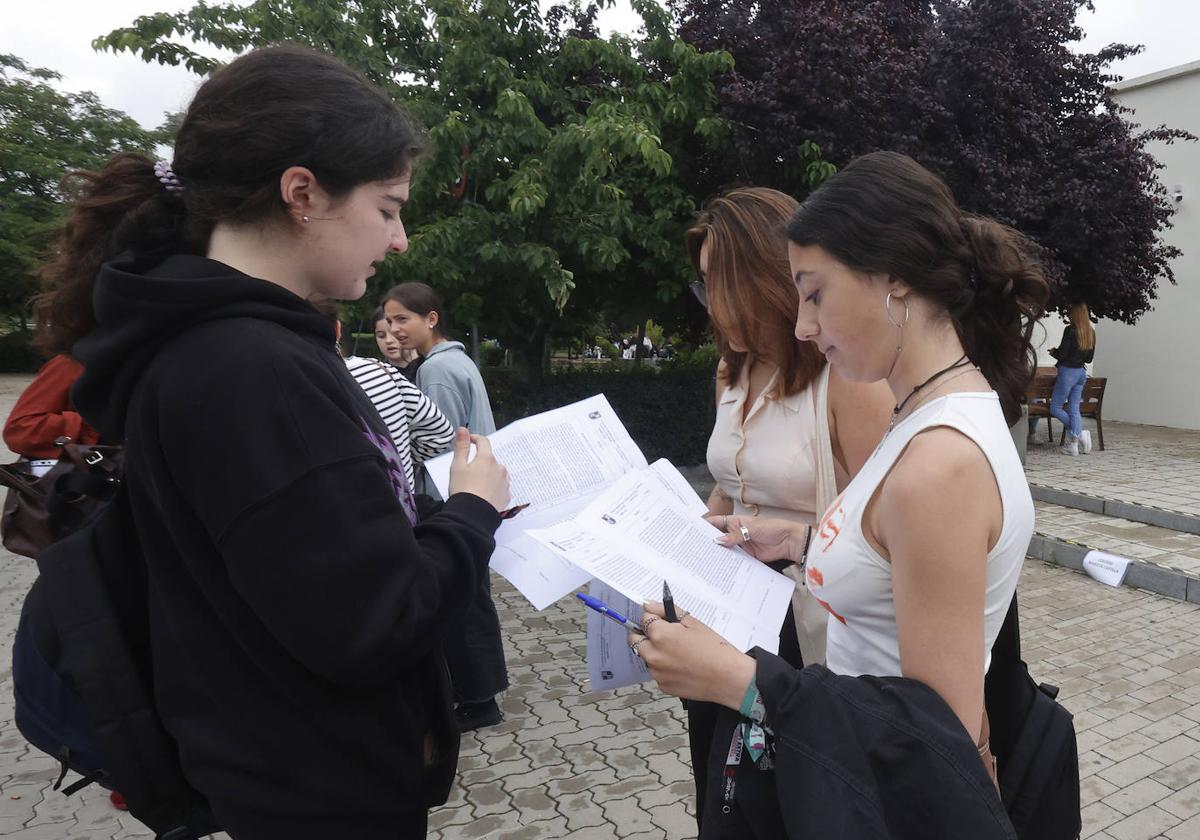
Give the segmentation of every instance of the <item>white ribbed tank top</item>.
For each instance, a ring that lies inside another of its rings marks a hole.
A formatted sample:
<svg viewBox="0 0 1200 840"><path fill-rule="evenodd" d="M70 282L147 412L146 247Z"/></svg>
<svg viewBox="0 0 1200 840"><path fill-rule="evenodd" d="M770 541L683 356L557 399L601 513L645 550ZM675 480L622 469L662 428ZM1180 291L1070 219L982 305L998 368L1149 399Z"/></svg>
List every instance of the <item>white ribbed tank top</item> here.
<svg viewBox="0 0 1200 840"><path fill-rule="evenodd" d="M835 673L850 675L902 676L890 564L869 544L862 531L862 515L873 494L913 437L931 427L952 427L975 442L988 459L1000 492L1003 521L999 538L987 557L983 656L985 671L990 664L990 650L998 634L1015 589L1033 530L1034 508L1026 478L995 392L950 394L930 401L896 425L847 487L824 514L810 549L806 574L810 591L828 609L827 666Z"/></svg>

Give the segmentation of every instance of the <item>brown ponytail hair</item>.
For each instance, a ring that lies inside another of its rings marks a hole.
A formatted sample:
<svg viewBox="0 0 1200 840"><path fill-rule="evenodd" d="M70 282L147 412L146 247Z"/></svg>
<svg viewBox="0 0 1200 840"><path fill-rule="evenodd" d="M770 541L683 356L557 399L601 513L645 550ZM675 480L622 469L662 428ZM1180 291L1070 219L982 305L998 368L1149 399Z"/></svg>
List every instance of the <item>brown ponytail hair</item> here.
<svg viewBox="0 0 1200 840"><path fill-rule="evenodd" d="M1019 404L1036 369L1036 356L1031 339L1034 324L1044 311L1050 290L1029 241L1019 232L990 218L962 213L946 183L909 157L895 152L876 152L857 158L814 191L788 222L787 236L799 246L817 245L850 268L868 273L887 274L908 284L917 295L941 308L952 322L966 352L998 394L1006 417L1011 424L1020 416Z"/></svg>
<svg viewBox="0 0 1200 840"><path fill-rule="evenodd" d="M824 361L814 344L797 341L793 334L799 298L790 271L783 227L798 205L792 197L770 188L753 187L732 189L707 201L684 238L695 270L700 274L700 251L707 241L709 256L705 281L707 303L717 345L725 364L723 377L726 384L737 383L750 355L769 361L780 369L778 396L789 396L806 388L823 369ZM730 338L747 349L746 353L732 350Z"/></svg>
<svg viewBox="0 0 1200 840"><path fill-rule="evenodd" d="M156 261L176 253L204 254L215 223L255 224L285 216L279 185L280 175L293 165L309 168L329 195L339 199L361 184L394 178L408 172L421 144L416 128L384 93L337 59L303 46L278 46L250 51L214 73L198 90L179 127L171 167L182 191L169 191L156 173L154 161L141 154L118 154L100 171L72 173L63 184L76 203L60 237L56 256L42 271L43 292L35 302L38 330L37 347L47 354L65 353L93 327L92 288L100 265L127 251L142 260Z"/></svg>

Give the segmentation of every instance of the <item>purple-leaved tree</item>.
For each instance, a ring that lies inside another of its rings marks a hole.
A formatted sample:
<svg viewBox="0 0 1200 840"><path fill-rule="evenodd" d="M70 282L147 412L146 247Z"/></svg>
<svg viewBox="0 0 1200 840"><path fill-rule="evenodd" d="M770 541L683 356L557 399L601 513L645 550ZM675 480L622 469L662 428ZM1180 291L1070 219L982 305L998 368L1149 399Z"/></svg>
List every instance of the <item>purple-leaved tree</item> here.
<svg viewBox="0 0 1200 840"><path fill-rule="evenodd" d="M1143 127L1115 101L1109 87L1117 79L1105 68L1142 48L1115 44L1093 54L1074 53L1069 46L1083 35L1075 21L1083 0L672 0L682 37L702 50L725 49L732 54L736 68L718 82L719 112L733 125L733 140L722 159L709 162L711 182L752 181L803 195L830 170L876 148L907 152L946 178L966 210L993 215L1029 234L1041 246L1058 307L1084 299L1096 315L1132 323L1150 307L1160 278L1175 282L1169 262L1179 251L1161 240L1173 209L1147 144L1196 138L1165 126Z"/></svg>

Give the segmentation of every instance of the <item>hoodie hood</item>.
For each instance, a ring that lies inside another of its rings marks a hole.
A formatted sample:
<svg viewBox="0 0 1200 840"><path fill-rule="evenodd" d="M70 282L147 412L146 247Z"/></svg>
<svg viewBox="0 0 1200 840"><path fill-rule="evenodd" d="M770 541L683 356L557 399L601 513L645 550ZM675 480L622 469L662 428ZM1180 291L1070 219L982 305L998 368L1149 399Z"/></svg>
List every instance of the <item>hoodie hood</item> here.
<svg viewBox="0 0 1200 840"><path fill-rule="evenodd" d="M232 318L255 318L274 322L332 348L335 330L327 317L316 311L308 302L279 285L246 275L220 262L197 256L176 255L156 264L143 262L128 254L105 264L100 271L92 294L96 326L72 347L72 355L84 365L84 372L72 389L72 399L78 411L109 442L123 441L127 406L141 374L164 343L191 328L209 321Z"/></svg>
<svg viewBox="0 0 1200 840"><path fill-rule="evenodd" d="M466 353L464 344L458 341L446 340L435 345L430 350L429 354L425 358L431 357L439 353L455 350Z"/></svg>

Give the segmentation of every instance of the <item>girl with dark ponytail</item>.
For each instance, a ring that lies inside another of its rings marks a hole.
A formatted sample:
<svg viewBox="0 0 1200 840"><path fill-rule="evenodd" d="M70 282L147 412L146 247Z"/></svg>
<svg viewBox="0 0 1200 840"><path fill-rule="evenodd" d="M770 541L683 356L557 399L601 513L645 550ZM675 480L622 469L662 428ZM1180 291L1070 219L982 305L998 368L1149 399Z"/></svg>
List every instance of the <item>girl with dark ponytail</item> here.
<svg viewBox="0 0 1200 840"><path fill-rule="evenodd" d="M895 400L891 423L877 449L823 516L809 547L793 523L730 516L724 543L741 544L762 560L807 560L806 583L828 612L828 670L845 677L909 677L934 689L957 732L955 749L969 756L974 746L995 783L984 703L984 678L994 643L1011 603L1033 527L1033 504L1009 428L1019 415L1018 401L1035 368L1030 332L1048 297L1047 284L1022 235L1000 223L961 211L945 182L905 155L880 151L858 158L823 184L795 211L787 227L790 264L799 295L796 337L814 342L837 372L853 382L887 381ZM650 619L638 648L663 690L687 698L714 701L774 724L778 749L819 738L834 723L826 718L821 732L803 730L813 713L800 699L819 681L806 669L781 677L777 659L758 650L751 659L698 627ZM929 779L904 790L900 807L943 819L953 812L944 804L958 796ZM802 822L829 802L814 792L815 798L781 803ZM944 823L929 822L929 836L958 836ZM846 750L873 748L849 736L839 741ZM857 757L832 758L844 767L853 767ZM841 828L853 825L848 805ZM885 785L879 775L863 783ZM701 838L724 836L701 829Z"/></svg>
<svg viewBox="0 0 1200 840"><path fill-rule="evenodd" d="M509 486L485 439L458 430L450 496L441 511L421 520L386 427L335 351L333 325L309 300L359 298L376 263L408 246L401 215L418 146L417 130L384 94L337 60L301 47L277 47L246 53L203 83L182 121L171 162L120 154L101 170L68 177L76 202L37 308L43 348L72 354L85 368L71 395L80 412L106 440L125 443L124 503L117 505L144 555L155 706L178 747L183 772L233 838L424 838L427 808L445 801L454 775L459 739L439 640L460 614L486 569ZM466 461L472 439L479 456Z"/></svg>

